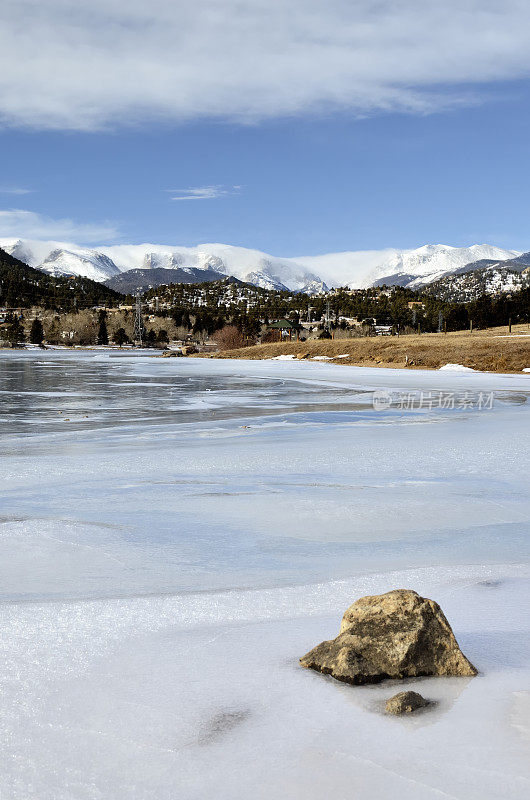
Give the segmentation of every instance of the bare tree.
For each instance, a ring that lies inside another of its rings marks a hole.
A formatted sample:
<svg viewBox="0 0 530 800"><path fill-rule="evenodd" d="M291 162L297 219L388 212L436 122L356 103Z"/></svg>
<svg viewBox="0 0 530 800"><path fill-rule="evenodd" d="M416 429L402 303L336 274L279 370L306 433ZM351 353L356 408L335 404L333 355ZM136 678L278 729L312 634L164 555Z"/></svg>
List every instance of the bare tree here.
<svg viewBox="0 0 530 800"><path fill-rule="evenodd" d="M232 325L224 327L214 335L220 350L226 350L237 349L245 346L246 344L245 338L239 329Z"/></svg>

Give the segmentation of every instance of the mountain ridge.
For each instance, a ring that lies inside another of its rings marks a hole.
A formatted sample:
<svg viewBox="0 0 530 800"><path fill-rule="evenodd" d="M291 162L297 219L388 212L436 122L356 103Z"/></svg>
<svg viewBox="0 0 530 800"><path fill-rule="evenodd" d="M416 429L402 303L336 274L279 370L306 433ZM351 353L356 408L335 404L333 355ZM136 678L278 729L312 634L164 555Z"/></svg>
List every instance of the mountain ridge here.
<svg viewBox="0 0 530 800"><path fill-rule="evenodd" d="M54 275L79 275L112 285L124 274L133 270L143 272L135 277L145 280L143 273L152 272L152 278L167 283L163 270L177 270L183 281L196 282L231 276L263 288L316 294L327 290L328 286L347 286L352 289L381 285L398 285L413 289L420 288L463 269L469 271L482 268L485 261L498 264L527 258L527 254L486 244L458 248L449 245L435 244L407 250L392 248L382 250L356 251L290 258L276 257L258 250L216 243L188 247L148 244L129 245L121 244L90 248L62 242L24 239L0 239L0 247L31 266Z"/></svg>
<svg viewBox="0 0 530 800"><path fill-rule="evenodd" d="M100 283L81 276L72 280L61 276L54 276L42 270L29 266L24 262L0 248L0 305L13 308L41 305L50 308L70 310L93 306L101 301L116 301L121 297L118 293Z"/></svg>

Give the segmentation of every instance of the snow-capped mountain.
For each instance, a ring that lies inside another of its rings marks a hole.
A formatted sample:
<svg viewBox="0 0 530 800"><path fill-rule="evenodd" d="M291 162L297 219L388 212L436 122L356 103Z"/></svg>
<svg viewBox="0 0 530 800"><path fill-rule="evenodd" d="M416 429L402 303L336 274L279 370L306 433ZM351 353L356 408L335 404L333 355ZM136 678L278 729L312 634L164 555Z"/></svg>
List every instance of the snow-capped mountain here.
<svg viewBox="0 0 530 800"><path fill-rule="evenodd" d="M508 266L504 266L502 262L471 270L462 269L455 273L444 277L428 285L424 290L442 300L453 302L468 302L477 299L485 294L495 296L507 293L514 293L530 286L530 267L519 269L512 267L513 261L507 261Z"/></svg>
<svg viewBox="0 0 530 800"><path fill-rule="evenodd" d="M185 247L149 244L103 246L91 249L67 243L12 239L0 239L0 247L30 265L54 274L72 274L85 276L102 282L130 270L180 270L189 273L194 281L206 275L232 276L263 288L298 291L314 294L326 291L328 286L346 286L360 288L384 284L418 288L464 269L482 269L485 260L490 264L516 259L520 256L520 251L506 250L490 245L476 245L460 248L443 245L428 245L412 250L387 249L375 251L352 251L294 258L280 258L255 250L221 244L203 244L196 247Z"/></svg>
<svg viewBox="0 0 530 800"><path fill-rule="evenodd" d="M0 247L10 254L32 267L42 270L56 276L63 275L77 275L101 282L121 272L112 259L100 249L93 249L82 247L69 243L50 241L13 239L1 238Z"/></svg>
<svg viewBox="0 0 530 800"><path fill-rule="evenodd" d="M413 250L390 249L378 251L354 251L317 256L295 258L296 262L310 269L321 276L330 285L346 285L353 289L385 284L406 286L410 288L418 288L481 259L490 259L498 262L513 258L520 255L520 251L506 250L490 245L475 245L463 248L438 244L423 246Z"/></svg>
<svg viewBox="0 0 530 800"><path fill-rule="evenodd" d="M525 272L530 265L530 252L526 252L514 258L507 260L499 260L483 259L468 264L456 271L455 275L486 269L496 269L501 267L508 267L513 271L520 273Z"/></svg>
<svg viewBox="0 0 530 800"><path fill-rule="evenodd" d="M135 269L171 269L216 271L221 279L228 275L264 288L299 291L314 282L318 285L322 280L305 267L290 259L275 258L260 251L220 244L206 244L195 247L177 247L150 244L105 246L92 250L67 243L34 241L17 239L0 239L0 247L30 265L54 274L70 274L83 275L99 281L104 281L122 272Z"/></svg>
<svg viewBox="0 0 530 800"><path fill-rule="evenodd" d="M57 249L52 251L38 267L56 276L68 274L74 274L89 278L96 281L101 281L101 275L110 276L119 274L120 270L115 265L109 257L96 251L87 250L83 251L72 251L64 249Z"/></svg>

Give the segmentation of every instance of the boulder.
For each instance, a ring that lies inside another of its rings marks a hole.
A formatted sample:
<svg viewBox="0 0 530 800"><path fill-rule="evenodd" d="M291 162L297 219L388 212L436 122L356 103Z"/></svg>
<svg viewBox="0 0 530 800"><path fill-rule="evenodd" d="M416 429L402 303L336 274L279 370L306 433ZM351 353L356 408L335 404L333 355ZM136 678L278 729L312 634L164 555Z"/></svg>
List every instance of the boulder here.
<svg viewBox="0 0 530 800"><path fill-rule="evenodd" d="M411 713L418 709L429 705L429 701L422 697L422 695L413 691L403 691L390 698L386 703L385 708L386 714L399 715L407 713Z"/></svg>
<svg viewBox="0 0 530 800"><path fill-rule="evenodd" d="M301 665L351 684L377 683L385 679L401 679L422 676L474 676L478 672L462 653L446 618L436 602L422 597L412 590L395 590L385 594L363 597L348 608L343 617L339 634L335 639L321 643L300 659Z"/></svg>

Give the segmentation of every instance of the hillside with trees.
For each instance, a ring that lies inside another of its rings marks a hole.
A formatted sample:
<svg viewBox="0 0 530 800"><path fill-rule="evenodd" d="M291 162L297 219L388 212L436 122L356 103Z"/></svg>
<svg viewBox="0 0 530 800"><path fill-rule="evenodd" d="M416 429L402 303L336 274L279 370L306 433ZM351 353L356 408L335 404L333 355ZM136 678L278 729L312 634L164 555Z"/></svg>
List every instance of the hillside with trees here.
<svg viewBox="0 0 530 800"><path fill-rule="evenodd" d="M122 298L119 293L101 284L86 278L76 277L55 277L31 267L0 249L0 306L10 308L28 308L35 306L66 312L98 305L102 303L109 305L116 305Z"/></svg>
<svg viewBox="0 0 530 800"><path fill-rule="evenodd" d="M336 289L319 296L310 297L301 293L262 289L230 277L220 281L192 285L174 284L151 289L143 295L142 301L158 314L172 319L177 327L196 334L203 332L210 334L226 325L235 325L245 336L252 337L259 331L261 325L276 319L287 318L295 322L313 320L315 328L320 328L329 303L330 328L346 332L353 321L374 320L380 325L389 325L402 331L411 330L426 332L463 330L473 324L476 328L507 324L510 319L514 323L530 321L530 289L523 289L515 293L496 296L484 295L468 303L451 301L424 291L420 292L401 287L373 287L358 290Z"/></svg>

